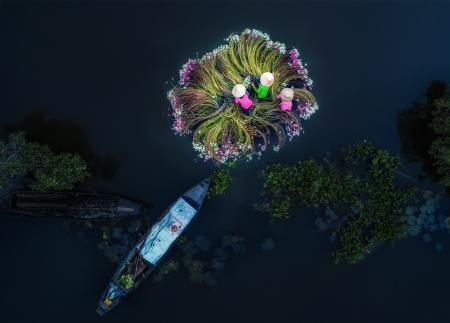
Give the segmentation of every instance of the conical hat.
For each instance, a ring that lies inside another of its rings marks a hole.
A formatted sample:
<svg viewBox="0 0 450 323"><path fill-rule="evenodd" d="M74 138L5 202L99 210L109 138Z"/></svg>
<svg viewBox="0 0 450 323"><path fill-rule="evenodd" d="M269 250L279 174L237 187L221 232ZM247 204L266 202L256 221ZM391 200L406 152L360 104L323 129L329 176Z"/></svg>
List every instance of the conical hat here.
<svg viewBox="0 0 450 323"><path fill-rule="evenodd" d="M246 93L246 89L244 85L242 84L237 84L233 87L232 92L233 96L236 97L241 97Z"/></svg>
<svg viewBox="0 0 450 323"><path fill-rule="evenodd" d="M287 101L287 102L292 100L294 96L294 91L290 88L284 88L280 93L282 102L283 101Z"/></svg>
<svg viewBox="0 0 450 323"><path fill-rule="evenodd" d="M270 86L272 85L274 81L274 77L272 73L268 72L266 72L262 74L260 78L260 83L264 86Z"/></svg>

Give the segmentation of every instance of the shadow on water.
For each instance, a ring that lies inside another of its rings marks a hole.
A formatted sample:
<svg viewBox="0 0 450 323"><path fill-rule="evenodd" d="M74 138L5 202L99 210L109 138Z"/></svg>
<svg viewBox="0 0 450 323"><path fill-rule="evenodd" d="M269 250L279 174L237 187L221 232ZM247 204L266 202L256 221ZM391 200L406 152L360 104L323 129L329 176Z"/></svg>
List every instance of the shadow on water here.
<svg viewBox="0 0 450 323"><path fill-rule="evenodd" d="M415 162L422 162L422 171L426 174L418 176L418 180L424 180L428 178L433 182L439 182L442 176L436 173L436 169L433 164L434 160L428 153L432 143L436 138L433 129L428 126L433 117L432 112L436 110L434 103L435 100L443 97L447 85L444 81L433 80L425 93L418 100L414 101L412 106L397 112L397 126L402 146L402 152L407 159L408 163Z"/></svg>
<svg viewBox="0 0 450 323"><path fill-rule="evenodd" d="M19 125L13 124L6 124L3 128L6 136L16 131L21 131L25 132L26 141L35 142L42 145L48 145L50 149L56 153L67 153L78 154L85 160L88 165L89 169L94 176L98 175L107 180L113 180L121 165L115 155L111 153L102 156L95 153L89 143L88 134L86 130L78 123L72 120L59 120L54 118L46 120L45 114L41 112L37 112L26 117L21 121Z"/></svg>

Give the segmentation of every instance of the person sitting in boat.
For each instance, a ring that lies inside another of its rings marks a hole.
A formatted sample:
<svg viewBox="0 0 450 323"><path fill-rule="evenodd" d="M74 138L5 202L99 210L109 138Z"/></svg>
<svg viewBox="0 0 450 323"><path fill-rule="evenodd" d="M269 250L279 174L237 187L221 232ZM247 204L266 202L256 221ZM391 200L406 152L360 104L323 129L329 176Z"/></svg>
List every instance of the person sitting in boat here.
<svg viewBox="0 0 450 323"><path fill-rule="evenodd" d="M248 109L253 105L253 101L249 98L249 94L246 91L246 87L242 84L236 84L233 88L232 93L235 98L235 103L239 103L243 109L247 110Z"/></svg>
<svg viewBox="0 0 450 323"><path fill-rule="evenodd" d="M255 93L256 91L258 99L266 98L268 93L269 88L274 82L274 78L273 74L269 72L266 72L261 75L260 79L260 83L258 89L254 88L253 86Z"/></svg>
<svg viewBox="0 0 450 323"><path fill-rule="evenodd" d="M281 97L281 102L279 106L282 111L291 110L292 106L292 102L294 95L294 91L290 88L285 88L277 95L277 99L280 99Z"/></svg>

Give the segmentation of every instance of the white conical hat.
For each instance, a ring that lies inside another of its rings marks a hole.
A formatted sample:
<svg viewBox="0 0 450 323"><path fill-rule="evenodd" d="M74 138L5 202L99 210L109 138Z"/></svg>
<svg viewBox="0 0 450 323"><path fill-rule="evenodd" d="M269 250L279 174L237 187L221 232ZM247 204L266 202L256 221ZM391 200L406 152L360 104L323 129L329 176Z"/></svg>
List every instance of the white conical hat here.
<svg viewBox="0 0 450 323"><path fill-rule="evenodd" d="M244 85L242 84L237 84L233 87L232 92L233 96L236 97L241 97L246 93L246 89Z"/></svg>
<svg viewBox="0 0 450 323"><path fill-rule="evenodd" d="M262 74L260 78L260 83L264 86L270 86L272 85L274 81L274 77L272 73L268 72L266 72Z"/></svg>
<svg viewBox="0 0 450 323"><path fill-rule="evenodd" d="M284 88L280 93L282 102L283 101L290 101L292 100L294 96L294 92L291 88L287 87L288 88Z"/></svg>

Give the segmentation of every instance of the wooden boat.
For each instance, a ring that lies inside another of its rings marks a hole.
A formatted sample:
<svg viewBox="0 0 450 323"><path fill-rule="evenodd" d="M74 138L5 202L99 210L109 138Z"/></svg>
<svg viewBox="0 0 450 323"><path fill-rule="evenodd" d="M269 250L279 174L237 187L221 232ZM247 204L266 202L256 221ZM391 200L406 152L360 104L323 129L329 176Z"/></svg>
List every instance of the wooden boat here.
<svg viewBox="0 0 450 323"><path fill-rule="evenodd" d="M139 204L118 196L103 194L75 192L30 192L26 191L14 193L11 199L10 206L10 215L23 217L53 219L66 219L89 220L89 221L118 219L145 212L147 209Z"/></svg>
<svg viewBox="0 0 450 323"><path fill-rule="evenodd" d="M137 245L132 248L129 254L115 273L104 291L98 304L97 313L101 315L109 311L116 306L126 297L138 288L157 266L160 261L193 219L198 212L204 200L211 181L207 178L183 194L162 214L158 220L148 231ZM132 279L132 285L127 287L120 283L120 278L127 276Z"/></svg>

